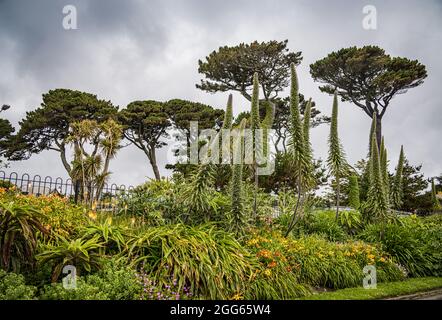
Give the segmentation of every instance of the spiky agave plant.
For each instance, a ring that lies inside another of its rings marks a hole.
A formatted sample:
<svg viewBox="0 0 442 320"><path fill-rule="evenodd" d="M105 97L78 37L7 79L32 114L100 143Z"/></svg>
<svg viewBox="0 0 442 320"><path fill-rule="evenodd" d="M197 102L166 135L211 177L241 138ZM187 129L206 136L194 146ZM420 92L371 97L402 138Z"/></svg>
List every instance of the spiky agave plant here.
<svg viewBox="0 0 442 320"><path fill-rule="evenodd" d="M339 217L340 191L340 184L341 178L345 176L348 172L349 167L345 157L345 153L339 139L338 132L338 104L337 91L335 91L333 100L332 115L329 138L329 152L328 156L327 163L329 167L329 172L335 177L336 185L336 221Z"/></svg>

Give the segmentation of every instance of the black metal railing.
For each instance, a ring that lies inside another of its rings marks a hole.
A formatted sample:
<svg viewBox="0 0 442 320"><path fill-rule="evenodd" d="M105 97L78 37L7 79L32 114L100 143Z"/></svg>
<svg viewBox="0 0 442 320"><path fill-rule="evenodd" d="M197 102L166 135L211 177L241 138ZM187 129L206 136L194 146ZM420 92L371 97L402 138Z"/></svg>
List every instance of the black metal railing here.
<svg viewBox="0 0 442 320"><path fill-rule="evenodd" d="M9 182L14 185L22 194L32 194L37 196L41 195L58 194L58 195L70 198L73 202L77 201L75 185L70 178L66 179L59 177L54 178L50 176L43 177L39 175L32 176L26 173L20 175L16 172L7 173L4 171L0 170L0 183L4 184ZM116 198L122 193L132 190L135 187L126 185L108 184L106 182L101 190L99 199L93 202L93 206L98 210L110 210L115 211L118 207L118 202L115 202Z"/></svg>

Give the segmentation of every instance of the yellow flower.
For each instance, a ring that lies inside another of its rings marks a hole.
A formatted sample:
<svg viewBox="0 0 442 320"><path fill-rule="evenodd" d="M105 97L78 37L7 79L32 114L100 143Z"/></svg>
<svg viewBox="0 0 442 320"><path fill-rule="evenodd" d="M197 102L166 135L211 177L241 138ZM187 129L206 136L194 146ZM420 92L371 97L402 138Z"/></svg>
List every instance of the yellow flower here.
<svg viewBox="0 0 442 320"><path fill-rule="evenodd" d="M243 297L238 293L237 293L230 299L235 300L241 300Z"/></svg>
<svg viewBox="0 0 442 320"><path fill-rule="evenodd" d="M368 259L372 260L376 257L372 254L368 254L367 257Z"/></svg>
<svg viewBox="0 0 442 320"><path fill-rule="evenodd" d="M379 261L384 262L386 261L384 257L381 257L379 260Z"/></svg>
<svg viewBox="0 0 442 320"><path fill-rule="evenodd" d="M88 213L89 218L93 219L94 221L97 217L97 214L95 212L91 211Z"/></svg>
<svg viewBox="0 0 442 320"><path fill-rule="evenodd" d="M265 269L267 270L263 270L265 271L263 272L266 276L270 277L271 275L272 274L270 269Z"/></svg>

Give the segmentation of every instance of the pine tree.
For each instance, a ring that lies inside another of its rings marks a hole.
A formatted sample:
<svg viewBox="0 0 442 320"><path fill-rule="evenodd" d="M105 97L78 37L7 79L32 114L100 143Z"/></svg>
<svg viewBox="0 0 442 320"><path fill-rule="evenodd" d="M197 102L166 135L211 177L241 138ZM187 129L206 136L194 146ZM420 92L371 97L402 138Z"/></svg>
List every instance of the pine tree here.
<svg viewBox="0 0 442 320"><path fill-rule="evenodd" d="M431 193L433 206L433 210L436 211L441 210L442 208L438 198L437 199L437 194L434 181L434 177L432 180L431 187Z"/></svg>
<svg viewBox="0 0 442 320"><path fill-rule="evenodd" d="M395 209L400 209L403 203L403 174L404 162L405 160L403 146L401 146L401 149L397 167L396 168L396 172L395 174L393 183L390 197L392 206Z"/></svg>
<svg viewBox="0 0 442 320"><path fill-rule="evenodd" d="M329 143L329 152L327 162L329 169L330 173L335 177L336 187L336 219L340 218L339 217L340 191L340 180L348 171L348 165L346 160L344 151L339 139L338 132L338 103L337 92L335 92L333 102L331 124L330 128Z"/></svg>
<svg viewBox="0 0 442 320"><path fill-rule="evenodd" d="M376 136L374 133L372 136L372 146L370 164L370 183L367 198L366 208L365 208L368 220L372 220L374 219L383 221L388 213L388 204L382 174L381 168L381 164L379 152L379 148L377 144ZM375 115L373 121L376 121L376 117Z"/></svg>
<svg viewBox="0 0 442 320"><path fill-rule="evenodd" d="M349 206L354 209L358 210L360 206L360 196L359 192L358 177L354 174L349 177L349 191L348 198Z"/></svg>
<svg viewBox="0 0 442 320"><path fill-rule="evenodd" d="M294 227L296 222L298 210L302 205L303 195L311 185L312 181L312 167L311 158L309 150L306 146L304 135L304 130L300 115L298 90L299 91L298 81L294 64L292 62L291 67L291 81L290 104L290 130L291 134L290 147L290 158L293 169L293 176L296 181L297 193L298 193L296 205L285 235L287 237L290 232Z"/></svg>

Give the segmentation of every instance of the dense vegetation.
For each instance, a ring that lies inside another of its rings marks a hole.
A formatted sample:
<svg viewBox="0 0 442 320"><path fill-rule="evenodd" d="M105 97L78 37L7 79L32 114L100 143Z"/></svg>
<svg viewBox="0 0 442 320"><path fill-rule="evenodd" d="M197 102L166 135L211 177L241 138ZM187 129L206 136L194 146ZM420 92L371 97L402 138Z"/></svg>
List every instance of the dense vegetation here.
<svg viewBox="0 0 442 320"><path fill-rule="evenodd" d="M378 283L384 283L419 277L442 277L442 223L439 198L441 180L433 179L431 192L423 193L428 184L418 167L409 165L402 146L394 175L389 172L386 142L380 129L381 119L392 97L421 84L426 75L425 67L417 62L402 58L391 58L377 47L343 49L312 65L311 72L314 78L327 83L321 90L333 94L331 118L320 117L312 98L305 99L300 92L296 67L302 59L300 52L292 53L286 48L287 42L272 42L221 48L199 63L199 70L207 79L197 87L208 92L237 90L250 102L250 112L241 113L235 119L233 99L229 96L225 112L200 103L174 99L166 102L134 101L121 111L110 102L98 99L95 95L66 89L56 89L44 94L41 107L26 114L16 135L7 125L1 141L1 154L12 160L21 160L47 149L56 150L75 187L75 195L41 195L25 194L7 181L2 181L0 192L0 299L292 299L311 296L316 290L362 287L365 266L375 266ZM97 203L103 200L102 187L110 176L109 163L121 149L124 138L144 152L156 177L130 191L121 192L112 201L112 210L97 209ZM339 97L363 108L372 119L371 131L367 136L368 156L353 167L347 162L345 149L339 138ZM190 121L199 121L199 129L214 129L215 135L199 140L196 151L206 150L206 157L217 161L170 165L175 173L167 179L160 177L155 151L163 147L171 129L177 129L187 134L181 142L188 156L193 138ZM329 151L326 163L313 158L310 129L323 122L331 122L328 140ZM338 81L341 65L353 76L368 77L362 70L379 73L379 78L371 81L354 96L351 83ZM233 154L234 163L218 164L224 156L214 152L220 143L221 129L232 131L227 150ZM332 192L326 196L319 196L316 190L328 181ZM267 57L269 64L247 63L252 56ZM400 213L404 209L409 211L422 208L426 216ZM290 97L280 98L279 93L290 84ZM278 134L272 147L269 138L272 127ZM66 274L65 266L75 266L76 276ZM380 93L379 97L360 96L373 90ZM275 167L274 173L262 174L269 164ZM251 140L245 140L246 129L253 133ZM373 104L380 99L384 101L378 110ZM417 207L414 203L420 196L423 200ZM73 150L72 159L68 159L68 149ZM76 290L65 286L76 284Z"/></svg>

